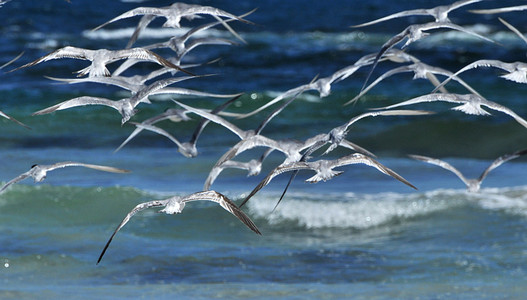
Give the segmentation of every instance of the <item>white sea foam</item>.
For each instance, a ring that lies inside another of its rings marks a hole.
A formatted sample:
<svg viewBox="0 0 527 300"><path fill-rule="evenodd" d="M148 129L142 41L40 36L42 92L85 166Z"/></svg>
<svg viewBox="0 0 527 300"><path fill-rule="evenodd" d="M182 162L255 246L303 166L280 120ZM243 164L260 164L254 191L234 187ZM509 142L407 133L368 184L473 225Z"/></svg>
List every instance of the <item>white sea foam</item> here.
<svg viewBox="0 0 527 300"><path fill-rule="evenodd" d="M483 209L498 210L517 215L527 216L527 187L516 187L514 188L489 188L483 189L478 193L471 195Z"/></svg>
<svg viewBox="0 0 527 300"><path fill-rule="evenodd" d="M378 226L395 220L415 217L450 208L463 203L459 196L461 192L444 190L425 193L409 194L388 193L370 194L360 194L348 193L337 195L320 194L316 195L306 194L291 194L281 202L275 211L271 212L279 197L278 195L258 197L250 200L248 204L251 214L258 217L265 218L271 224L276 224L282 222L297 222L301 226L312 229L330 227L364 229Z"/></svg>
<svg viewBox="0 0 527 300"><path fill-rule="evenodd" d="M284 222L294 222L301 226L311 229L322 228L344 228L365 229L383 225L392 221L427 215L438 211L450 209L463 205L476 205L488 210L497 210L516 215L527 216L527 187L516 187L514 188L489 188L483 189L478 193L471 193L463 189L439 189L422 193L405 194L395 193L363 194L348 193L332 194L316 194L290 193L278 206L274 213L272 210L279 198L278 194L257 195L247 203L252 215L266 219L272 226Z"/></svg>
<svg viewBox="0 0 527 300"><path fill-rule="evenodd" d="M82 36L89 39L100 40L129 39L132 35L135 29L136 28L128 27L130 28L114 29L100 29L96 31L88 30L83 31ZM142 30L139 39L168 39L175 36L181 36L188 32L191 28L182 27L184 28L146 28ZM197 32L191 36L195 38L210 37L226 37L231 33L213 28L209 28L209 29Z"/></svg>

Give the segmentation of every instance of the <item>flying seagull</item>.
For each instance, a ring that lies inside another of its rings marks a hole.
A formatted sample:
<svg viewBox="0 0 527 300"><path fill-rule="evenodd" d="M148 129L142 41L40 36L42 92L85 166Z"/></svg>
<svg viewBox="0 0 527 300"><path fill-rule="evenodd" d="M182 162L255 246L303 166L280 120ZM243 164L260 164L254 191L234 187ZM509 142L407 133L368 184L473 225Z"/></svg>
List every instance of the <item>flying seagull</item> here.
<svg viewBox="0 0 527 300"><path fill-rule="evenodd" d="M474 179L468 179L457 169L448 163L442 160L420 155L408 155L412 158L418 160L423 161L427 163L436 165L441 167L452 172L460 178L464 183L466 185L469 192L478 192L480 188L481 182L485 179L489 172L506 162L513 159L517 158L523 155L527 154L527 149L517 151L511 154L506 154L499 157L491 163L478 178Z"/></svg>
<svg viewBox="0 0 527 300"><path fill-rule="evenodd" d="M210 189L210 185L211 186L222 171L227 168L235 168L249 171L248 172L247 177L252 176L256 176L261 172L262 164L269 154L275 150L273 148L269 148L257 159L252 159L247 162L242 162L230 160L225 161L221 165L213 167L208 176L205 183L203 188L205 191Z"/></svg>
<svg viewBox="0 0 527 300"><path fill-rule="evenodd" d="M137 113L136 106L140 103L150 103L148 97L151 95L167 93L177 93L179 90L175 88L168 90L165 87L181 80L177 77L164 79L159 80L149 85L138 91L130 97L117 100L112 100L105 98L89 96L82 96L71 99L33 113L32 115L37 115L48 114L58 110L62 110L74 107L90 105L101 105L110 107L118 111L122 115L121 124L126 122Z"/></svg>
<svg viewBox="0 0 527 300"><path fill-rule="evenodd" d="M103 249L98 259L97 264L100 262L116 233L138 212L148 208L157 207L165 207L158 212L172 214L181 213L184 208L186 203L188 202L200 200L211 201L217 203L226 210L235 216L250 229L261 236L261 233L256 226L246 214L242 211L229 199L225 196L215 191L203 191L184 196L175 196L162 200L155 200L139 204L130 211L118 226L113 233Z"/></svg>
<svg viewBox="0 0 527 300"><path fill-rule="evenodd" d="M67 161L65 162L61 162L50 165L40 165L36 164L32 166L30 170L16 177L8 182L0 189L0 193L4 191L7 187L24 179L30 177L34 178L34 182L41 182L46 178L47 172L60 168L75 166L84 167L98 170L107 172L120 173L127 173L131 171L107 166L81 163L77 162Z"/></svg>
<svg viewBox="0 0 527 300"><path fill-rule="evenodd" d="M180 24L181 18L185 18L189 20L201 17L198 15L210 15L220 21L224 27L244 42L245 42L226 22L219 17L224 17L237 20L249 24L253 24L253 23L242 18L217 8L209 6L204 6L193 4L188 4L177 2L169 6L157 8L155 7L138 7L122 14L95 28L92 30L97 30L109 24L119 20L141 15L142 16L128 44L128 46L132 45L137 39L141 31L145 28L157 17L164 17L166 20L162 27L180 28ZM245 14L246 16L255 10Z"/></svg>
<svg viewBox="0 0 527 300"><path fill-rule="evenodd" d="M202 118L196 127L189 141L187 142L181 142L164 130L159 127L152 125L167 118L171 119L175 117L177 123L182 116L185 119L190 119L186 114L190 111L186 110L183 110L171 108L162 114L146 120L141 123L132 123L137 127L134 131L114 152L114 153L118 151L129 141L143 130L148 130L164 136L168 138L178 146L178 151L186 157L191 158L195 157L199 154L196 145L197 141L203 130L210 120ZM234 97L214 108L210 113L214 115L219 113L239 98L243 94L239 94ZM175 112L175 115L171 113L168 112Z"/></svg>
<svg viewBox="0 0 527 300"><path fill-rule="evenodd" d="M443 87L437 87L441 84L438 80L434 75L436 74L441 75L448 77L450 76L464 86L468 90L472 93L479 95L479 93L466 83L451 72L441 68L437 67L431 66L422 62L415 62L412 64L406 65L395 68L388 71L379 77L362 91L355 97L344 104L345 105L358 101L358 99L383 80L391 76L399 73L408 72L413 72L414 74L413 79L428 79L437 89L441 89L442 92L449 93L443 89Z"/></svg>
<svg viewBox="0 0 527 300"><path fill-rule="evenodd" d="M499 76L505 79L519 83L527 84L527 63L519 62L508 63L498 60L482 59L469 64L450 76L434 89L433 93L439 88L443 86L456 76L468 70L477 68L482 67L492 67L497 68L503 70L507 72L507 74L501 75Z"/></svg>
<svg viewBox="0 0 527 300"><path fill-rule="evenodd" d="M56 50L44 56L22 66L8 72L12 72L27 67L33 66L39 63L55 59L68 58L87 60L91 61L91 65L81 70L77 71L79 77L87 75L90 77L105 76L110 76L110 73L106 67L107 64L120 60L130 58L141 59L139 60L154 62L160 65L178 70L186 73L190 75L195 75L170 62L152 51L141 48L135 48L119 50L111 50L103 49L93 50L69 46L67 46Z"/></svg>
<svg viewBox="0 0 527 300"><path fill-rule="evenodd" d="M440 101L454 103L461 103L462 105L454 107L451 109L461 111L467 114L474 115L491 115L480 106L484 106L494 110L502 112L512 117L523 126L527 128L527 121L522 118L510 109L499 104L485 99L483 97L472 94L459 94L449 93L445 94L433 93L431 94L423 95L415 98L385 107L377 108L375 109L389 109L402 106L426 102Z"/></svg>
<svg viewBox="0 0 527 300"><path fill-rule="evenodd" d="M335 160L320 160L311 162L301 161L280 165L268 174L253 190L244 200L240 205L241 208L250 198L269 183L276 176L286 172L302 170L313 170L317 173L306 180L306 182L315 183L332 179L334 177L343 173L343 171L338 171L332 170L335 168L352 164L365 164L375 168L381 172L394 178L415 189L417 188L397 173L370 157L359 153L355 153Z"/></svg>
<svg viewBox="0 0 527 300"><path fill-rule="evenodd" d="M451 11L470 4L480 2L484 0L460 0L462 1L457 1L449 5L445 5L437 6L432 8L424 9L415 9L403 11L386 16L372 21L352 26L352 28L364 27L385 21L397 18L420 15L425 15L431 16L435 18L435 22L450 22L447 14Z"/></svg>
<svg viewBox="0 0 527 300"><path fill-rule="evenodd" d="M496 43L494 41L473 31L467 29L459 25L449 22L429 22L431 23L419 24L414 24L407 27L403 31L389 39L388 41L383 44L375 59L363 85L361 92L366 87L367 83L379 61L379 60L385 52L393 47L405 39L407 39L402 48L403 50L412 43L431 34L426 31L441 29L451 29L466 33L477 37L492 43Z"/></svg>

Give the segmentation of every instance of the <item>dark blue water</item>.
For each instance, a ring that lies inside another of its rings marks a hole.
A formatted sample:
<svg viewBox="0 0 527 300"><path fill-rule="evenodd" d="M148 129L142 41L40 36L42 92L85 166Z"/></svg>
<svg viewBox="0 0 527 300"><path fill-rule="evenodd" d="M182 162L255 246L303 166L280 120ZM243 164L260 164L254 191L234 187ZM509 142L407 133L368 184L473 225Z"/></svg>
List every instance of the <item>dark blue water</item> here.
<svg viewBox="0 0 527 300"><path fill-rule="evenodd" d="M339 168L345 172L331 181L314 184L303 183L312 173L300 173L281 204L271 212L289 176L278 176L252 199L244 209L264 234L258 237L221 208L209 203L189 203L181 215L156 214L154 210L139 213L118 233L100 265L94 265L103 246L127 212L141 202L200 191L213 163L239 139L221 126L207 125L198 143L199 155L191 160L182 156L168 139L144 131L117 153L112 153L133 130L131 123L121 126L119 113L107 107L79 107L40 116L30 116L34 111L83 95L119 99L129 95L118 87L93 83L59 84L43 76L71 78L88 63L72 59L53 60L13 72L8 71L66 45L88 48L124 49L139 17L121 20L95 32L91 29L136 6L170 6L170 1L121 2L117 1L10 1L0 9L0 65L25 51L15 64L0 70L0 110L31 126L31 131L0 118L0 182L6 182L36 163L48 164L67 159L130 169L131 174L115 174L80 168L67 168L50 172L44 182L35 184L28 178L0 195L0 295L1 299L68 298L112 299L139 298L285 298L298 299L387 298L520 298L525 295L527 202L526 158L514 159L490 173L479 193L467 193L462 182L449 171L406 158L411 153L443 158L474 179L498 156L527 147L526 129L509 116L494 110L491 116L471 116L450 109L454 104L431 103L410 107L434 110L434 116L365 118L352 125L348 139L375 153L380 161L420 188L416 191L367 166L356 165ZM259 8L246 18L256 24L229 23L248 43L234 46L202 46L192 51L182 63L202 63L222 58L216 62L199 67L196 72L217 75L184 81L176 86L217 93L246 93L227 110L244 113L266 103L281 92L330 74L379 49L384 42L410 24L431 21L426 17L403 18L356 30L349 26L399 11L445 4L441 1L192 1L238 14ZM370 69L362 68L350 77L333 85L331 95L322 99L313 91L302 94L263 130L264 136L302 140L328 131L372 107L384 106L431 92L433 85L406 72L384 80L354 105L341 105L357 95ZM497 41L495 45L459 33L440 31L411 45L406 51L430 65L454 71L477 59L497 59L508 62L526 61L527 45L498 21L496 15L480 16L461 9L451 12L451 20ZM500 78L501 70L482 68L465 72L461 77L481 94L527 118L526 86ZM225 170L211 187L238 202L271 170L283 161L283 155L274 152L267 160L260 175L248 178L243 170ZM155 20L136 42L136 47L166 40L212 18L208 17L191 21L183 20L181 29L161 29L162 20ZM158 123L175 137L187 141L198 121ZM168 101L156 101L151 105L141 104L132 120L138 122L174 106ZM177 97L182 103L211 109L225 100L209 98ZM242 120L232 120L242 129L256 128L270 110ZM523 32L527 32L524 12L499 15ZM156 69L158 65L143 63L126 75L144 74ZM384 62L377 67L371 80L400 64ZM236 39L219 26L202 35ZM469 8L497 7L502 1L484 1ZM261 148L236 158L245 161L261 155ZM448 84L448 91L466 93L460 85ZM119 66L119 62L107 65L111 72ZM518 5L525 1L507 1L507 6ZM331 157L349 153L339 149ZM171 52L163 50L158 53L167 57Z"/></svg>

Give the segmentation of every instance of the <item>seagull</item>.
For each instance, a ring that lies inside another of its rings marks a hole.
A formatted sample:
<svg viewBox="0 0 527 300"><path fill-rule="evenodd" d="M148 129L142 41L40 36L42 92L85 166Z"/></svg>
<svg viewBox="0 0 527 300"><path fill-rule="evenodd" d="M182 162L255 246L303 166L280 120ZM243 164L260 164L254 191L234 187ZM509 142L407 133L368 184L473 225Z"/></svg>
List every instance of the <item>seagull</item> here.
<svg viewBox="0 0 527 300"><path fill-rule="evenodd" d="M415 189L417 188L397 173L370 157L359 153L355 153L335 160L320 160L311 162L301 161L280 165L268 174L253 190L244 200L240 205L241 207L255 194L269 183L276 176L286 172L304 170L313 170L317 173L306 180L306 182L313 183L330 180L334 177L343 173L343 171L334 171L333 169L335 168L352 164L365 164L375 168L381 172L394 178Z"/></svg>
<svg viewBox="0 0 527 300"><path fill-rule="evenodd" d="M323 155L327 154L332 151L338 146L342 146L344 139L348 133L351 125L360 120L367 117L386 116L400 116L423 115L428 115L433 113L429 111L413 110L380 110L376 111L372 111L361 114L352 118L347 122L340 126L336 127L329 131L329 133L325 134L318 135L318 140L314 141L313 142L312 146L307 149L303 156L302 161L314 152L322 147L327 144L331 144L326 150Z"/></svg>
<svg viewBox="0 0 527 300"><path fill-rule="evenodd" d="M169 120L173 122L189 121L191 118L187 116L188 111L180 109L170 108L162 113L146 120L139 124L144 125L152 125L158 122L165 120ZM117 152L133 138L140 133L144 129L136 126L136 128L129 136L113 153Z"/></svg>
<svg viewBox="0 0 527 300"><path fill-rule="evenodd" d="M297 161L304 162L309 158L312 153L329 143L330 145L322 155L324 155L332 151L338 146L342 146L350 148L355 148L354 145L351 147L345 145L350 142L346 142L345 138L349 131L352 124L365 117L372 117L384 115L386 116L395 115L401 116L410 115L426 115L432 113L428 111L408 110L383 110L385 111L367 112L352 118L346 123L340 126L333 128L328 134L320 134L311 139L309 148L308 146L305 151ZM279 204L285 195L289 186L297 175L298 170L295 170L292 174L278 202L275 207ZM370 155L363 151L359 151L365 154Z"/></svg>
<svg viewBox="0 0 527 300"><path fill-rule="evenodd" d="M210 201L217 203L226 210L235 216L250 229L257 234L261 235L261 233L257 227L246 214L238 208L232 201L225 196L215 191L203 191L184 196L175 196L162 200L155 200L139 204L130 211L116 229L104 247L98 259L97 264L100 262L116 233L138 212L148 208L157 207L165 207L158 212L162 213L171 214L181 213L187 202L195 201L199 200Z"/></svg>
<svg viewBox="0 0 527 300"><path fill-rule="evenodd" d="M188 52L195 47L199 45L206 44L234 44L234 42L226 39L222 39L210 37L199 38L192 41L188 45L186 44L190 37L195 34L199 32L210 28L220 24L230 22L236 19L228 19L224 21L213 22L194 27L181 36L175 36L169 39L168 41L154 44L143 47L146 49L169 48L173 50L176 54L179 60ZM242 18L255 11L254 10L250 12L238 17Z"/></svg>
<svg viewBox="0 0 527 300"><path fill-rule="evenodd" d="M444 94L431 93L431 94L424 95L392 105L375 109L389 109L407 105L425 102L441 101L453 103L462 103L462 105L451 108L471 115L491 115L481 107L482 106L507 114L512 117L523 126L527 128L527 121L522 118L510 109L499 104L485 99L483 97L472 94L456 94L452 93Z"/></svg>
<svg viewBox="0 0 527 300"><path fill-rule="evenodd" d="M175 77L157 81L147 86L130 97L119 100L111 100L106 98L87 96L82 96L65 101L34 113L31 115L37 115L48 114L55 111L79 106L92 105L101 105L108 106L117 110L122 116L121 125L128 121L131 117L137 113L136 106L140 103L150 103L148 96L163 93L175 93L178 89L173 89L169 92L163 88L170 84L180 81L179 77Z"/></svg>
<svg viewBox="0 0 527 300"><path fill-rule="evenodd" d="M371 64L371 59L369 60L364 59L358 61L354 64L341 69L337 71L331 75L327 77L319 78L314 78L310 83L301 85L297 87L291 89L281 94L254 111L241 115L241 118L243 118L251 116L280 101L289 97L295 97L301 94L306 91L310 90L314 90L318 92L320 97L323 98L329 96L331 91L331 85L335 83L345 79L351 75L363 66Z"/></svg>
<svg viewBox="0 0 527 300"><path fill-rule="evenodd" d="M479 14L493 14L510 12L517 11L527 10L527 5L522 5L518 6L506 7L491 9L469 10L468 11L472 13Z"/></svg>
<svg viewBox="0 0 527 300"><path fill-rule="evenodd" d="M300 142L288 140L281 141L277 141L261 135L261 132L271 119L277 115L294 99L294 97L289 99L266 118L262 122L256 130L243 130L218 115L212 114L203 110L191 107L174 100L173 101L185 109L201 116L213 122L225 127L237 135L241 140L219 159L215 166L219 166L240 153L249 149L260 146L272 148L285 154L286 156L286 161L297 161L301 156L300 151L311 146L312 139L308 140L307 144ZM356 151L368 151L348 141L342 143L342 145Z"/></svg>
<svg viewBox="0 0 527 300"><path fill-rule="evenodd" d="M217 25L222 24L227 29L236 37L243 42L246 43L244 39L231 28L227 23L236 20L235 18L224 20L218 17L214 17L219 20L216 22L209 23L194 27L182 36L174 37L168 42L171 48L179 55L184 52L185 46L185 42L193 35L200 31L208 29ZM133 43L137 40L139 33L156 17L153 15L144 15L141 19L134 32L126 48L130 48ZM238 16L238 18L243 18L253 13L257 9L253 9L253 10L249 12L242 15Z"/></svg>
<svg viewBox="0 0 527 300"><path fill-rule="evenodd" d="M466 33L477 37L490 42L495 43L494 41L490 39L456 24L449 22L429 22L431 23L419 24L414 24L409 26L399 33L383 44L374 61L361 90L362 91L366 87L367 83L379 61L383 54L387 51L406 38L407 40L401 49L404 49L412 43L420 39L429 35L426 31L444 28L451 29Z"/></svg>
<svg viewBox="0 0 527 300"><path fill-rule="evenodd" d="M189 142L181 142L164 130L159 127L152 125L164 119L175 117L169 112L175 112L175 116L181 115L185 118L191 119L186 114L190 111L171 108L164 113L155 117L146 120L141 123L132 122L132 124L136 125L136 129L114 152L114 153L120 150L123 146L144 129L157 133L166 137L176 144L178 147L178 151L186 157L191 158L196 157L198 153L196 146L197 141L203 130L209 122L209 119L204 118L199 122ZM211 112L211 114L215 114L219 113L239 98L243 94L239 94L215 108Z"/></svg>
<svg viewBox="0 0 527 300"><path fill-rule="evenodd" d="M385 79L391 76L399 73L408 72L413 72L414 74L413 79L427 79L438 89L442 89L442 92L449 93L443 87L437 88L440 84L440 83L434 75L437 74L442 75L448 77L453 75L453 73L449 71L442 68L431 66L422 62L415 62L412 64L398 67L393 69L386 72L380 76L373 82L363 90L355 97L344 104L345 105L355 102L372 88ZM456 76L452 77L453 78L460 83L467 89L472 93L479 95L479 93L462 80Z"/></svg>
<svg viewBox="0 0 527 300"><path fill-rule="evenodd" d="M178 140L170 134L163 129L153 125L143 124L142 123L130 122L133 124L139 129L144 130L148 130L164 136L168 138L178 146L178 151L186 157L191 158L197 156L198 153L195 144L197 142L197 138L193 139L188 143L183 143Z"/></svg>
<svg viewBox="0 0 527 300"><path fill-rule="evenodd" d="M392 19L403 17L419 15L427 15L431 16L435 18L435 22L450 22L448 15L450 11L454 10L467 5L483 1L484 0L460 0L448 5L437 6L432 8L426 9L416 9L404 11L396 13L368 22L356 25L350 27L355 28L362 27L371 25Z"/></svg>
<svg viewBox="0 0 527 300"><path fill-rule="evenodd" d="M214 166L210 172L207 178L203 188L204 191L210 190L210 186L211 186L222 171L227 168L234 168L246 170L248 171L247 177L254 176L258 175L261 171L262 164L269 154L275 150L270 147L261 155L259 159L252 159L247 162L242 162L230 160L226 161L218 166Z"/></svg>
<svg viewBox="0 0 527 300"><path fill-rule="evenodd" d="M126 12L99 26L93 29L95 31L109 24L119 20L141 15L143 15L128 45L133 44L137 39L141 31L148 26L149 23L157 17L164 17L167 21L161 26L165 27L180 28L180 22L181 18L185 18L189 20L199 17L200 14L210 15L222 22L223 26L236 36L240 38L232 28L219 17L224 17L237 20L249 24L253 24L253 23L237 16L229 13L220 9L209 6L204 6L177 2L169 6L157 8L153 7L139 7ZM252 11L246 14L252 13Z"/></svg>
<svg viewBox="0 0 527 300"><path fill-rule="evenodd" d="M482 67L492 67L500 69L508 72L509 73L499 76L505 79L519 83L527 84L527 63L519 62L508 63L498 60L483 59L474 62L464 67L455 73L450 76L444 81L434 89L433 93L440 87L444 86L447 83L454 77L468 70L477 68Z"/></svg>
<svg viewBox="0 0 527 300"><path fill-rule="evenodd" d="M485 169L483 173L476 179L468 179L457 169L448 163L442 160L420 155L409 155L411 158L422 161L439 166L456 174L464 183L466 185L469 192L477 192L480 190L480 186L483 180L485 179L489 172L506 162L510 160L514 159L520 156L527 154L527 149L517 151L511 154L507 154L499 157L493 161L491 165Z"/></svg>
<svg viewBox="0 0 527 300"><path fill-rule="evenodd" d="M120 50L111 50L103 49L93 50L69 46L67 46L56 50L38 59L10 71L8 72L12 72L22 68L33 66L42 62L62 58L71 58L91 61L91 65L81 70L77 71L79 77L87 75L90 77L105 76L110 76L110 73L106 67L107 64L120 60L128 58L134 58L146 61L154 62L163 66L179 70L190 75L195 75L170 62L152 51L141 48L135 48Z"/></svg>
<svg viewBox="0 0 527 300"><path fill-rule="evenodd" d="M278 102L289 97L296 97L302 93L309 90L316 90L321 98L329 96L331 91L331 85L347 78L357 71L361 67L371 64L375 57L374 53L364 56L357 60L354 64L338 70L328 77L319 78L315 78L309 83L291 89L279 95L261 107L251 112L242 115L238 118L243 118L251 116ZM417 60L412 56L407 54L400 50L393 50L389 49L382 58L385 58L393 61L404 62Z"/></svg>
<svg viewBox="0 0 527 300"><path fill-rule="evenodd" d="M106 166L90 164L81 163L77 162L68 161L64 162L61 162L50 165L40 165L36 164L32 166L30 170L20 175L6 183L0 190L0 193L4 191L7 187L24 179L29 177L33 178L35 183L43 181L46 177L48 171L51 171L60 168L75 166L84 167L98 170L107 172L120 173L129 173L130 171L122 169Z"/></svg>
<svg viewBox="0 0 527 300"><path fill-rule="evenodd" d="M63 82L70 84L91 82L94 83L99 83L113 85L130 91L132 95L136 94L140 91L145 89L148 86L144 83L152 78L142 75L135 75L130 77L120 76L98 77L71 78L59 78L48 76L44 76L45 78L56 81ZM171 84L194 78L196 76L181 76L171 78L170 84Z"/></svg>
<svg viewBox="0 0 527 300"><path fill-rule="evenodd" d="M98 77L70 78L60 78L45 76L46 78L57 81L66 82L70 84L92 82L114 85L130 91L134 95L141 91L147 90L148 86L144 83L150 79L150 74L146 76L136 75L129 77L122 76ZM210 97L217 98L231 98L240 94L221 94L205 92L179 87L163 87L154 91L148 95L169 94L176 94L186 96ZM171 84L194 78L211 76L213 75L198 75L196 76L182 76L169 78L164 81L161 80L156 83L160 84L165 82ZM241 114L233 114L237 116Z"/></svg>
<svg viewBox="0 0 527 300"><path fill-rule="evenodd" d="M181 61L185 55L195 48L202 45L237 45L237 43L228 39L223 38L209 37L202 38L198 38L194 39L185 45L181 50L181 52L176 52L176 62L181 63ZM168 42L144 46L145 49L172 48L170 45L170 39Z"/></svg>

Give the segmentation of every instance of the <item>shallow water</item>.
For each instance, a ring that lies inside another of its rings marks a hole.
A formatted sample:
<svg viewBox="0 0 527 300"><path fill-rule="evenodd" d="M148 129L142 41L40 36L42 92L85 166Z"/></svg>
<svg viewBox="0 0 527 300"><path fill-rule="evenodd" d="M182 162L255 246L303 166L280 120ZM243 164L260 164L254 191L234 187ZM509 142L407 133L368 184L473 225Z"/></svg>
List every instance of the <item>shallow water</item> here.
<svg viewBox="0 0 527 300"><path fill-rule="evenodd" d="M30 116L33 112L73 97L88 95L118 99L127 95L118 88L94 84L58 85L42 76L71 77L73 72L87 65L77 60L54 60L12 73L0 73L0 109L33 127L30 131L2 118L0 122L0 181L4 183L38 163L75 160L130 169L131 174L114 174L79 168L67 168L50 172L44 182L21 181L0 195L0 299L68 299L189 298L319 299L468 298L488 299L521 298L525 295L527 202L526 158L515 159L491 172L478 193L467 193L462 182L449 171L406 158L411 153L443 158L474 179L497 157L526 147L525 128L503 113L493 112L492 116L470 116L451 110L452 104L437 103L411 107L435 110L435 115L420 117L381 117L364 119L354 124L347 138L375 153L380 161L420 188L416 191L370 167L357 165L339 168L345 172L331 181L312 184L302 182L313 174L301 171L276 211L272 211L289 176L277 176L243 208L264 234L258 237L227 212L211 203L189 203L181 215L158 214L154 209L136 214L114 239L100 265L95 265L101 249L121 220L137 203L200 191L212 165L238 138L220 126L208 125L198 143L199 157L185 159L167 139L150 133L142 133L118 153L112 153L134 128L130 124L120 125L119 113L104 107L75 108L42 116ZM200 73L219 75L184 82L183 87L219 93L246 92L229 110L240 112L252 110L281 92L311 81L316 75L325 76L356 61L359 57L379 50L383 42L409 24L426 18L403 19L358 30L349 27L399 10L437 5L439 1L376 1L356 3L301 1L308 9L297 9L298 1L268 1L264 3L217 1L201 1L237 14L259 7L248 19L259 25L231 24L249 44L197 48L186 62L202 62L221 57L220 62L201 67ZM92 1L12 1L0 8L0 62L8 61L24 50L24 56L14 64L20 66L64 45L92 48L123 48L137 19L124 20L95 32L89 30L138 5L153 6L169 5L168 0L144 3ZM364 69L333 86L331 96L321 99L313 91L303 94L265 128L263 134L278 138L304 139L330 130L371 107L382 106L430 92L433 86L408 74L396 75L374 88L357 105L340 106L358 93L369 69ZM472 15L461 10L452 13L452 19L501 43L496 46L453 32L435 34L411 45L407 51L429 64L455 71L473 60L487 58L524 62L527 46L494 18ZM513 109L519 116L527 116L524 100L526 86L501 79L499 71L483 68L465 73L464 79L489 99ZM212 187L239 203L283 157L272 152L259 176L249 177L241 170L224 170ZM138 46L160 41L185 31L193 24L184 20L182 29L160 30L157 22L141 36ZM189 139L197 122L192 121L162 126L181 140ZM169 101L140 106L132 121L140 121L171 106ZM209 108L224 101L216 99L182 98L185 103ZM242 129L255 128L266 113L235 121ZM521 12L503 15L508 22L527 32ZM372 79L399 64L379 64ZM231 38L220 26L206 35ZM238 157L244 161L262 154L261 148ZM493 7L499 2L488 1L471 7ZM137 70L146 73L156 67L146 63ZM339 149L330 158L348 153ZM454 84L449 90L463 92Z"/></svg>

